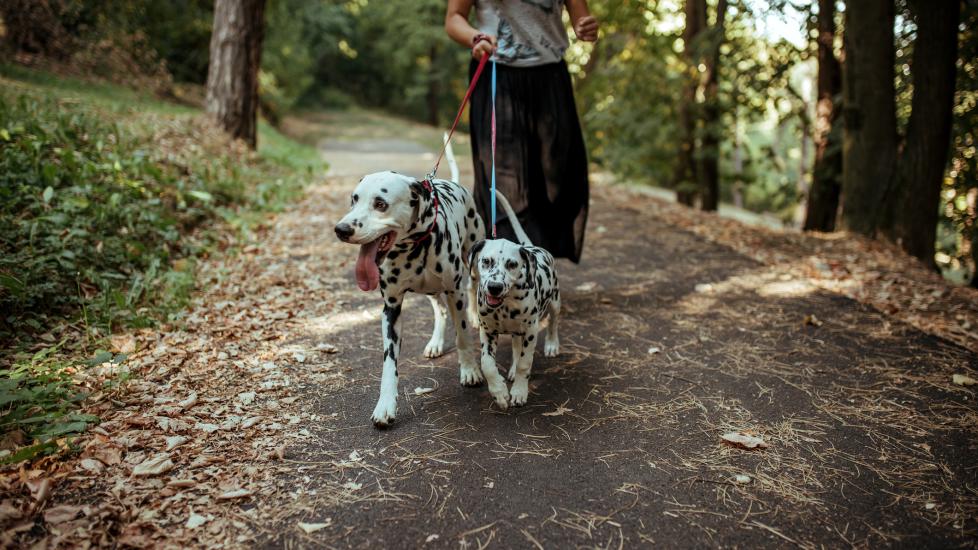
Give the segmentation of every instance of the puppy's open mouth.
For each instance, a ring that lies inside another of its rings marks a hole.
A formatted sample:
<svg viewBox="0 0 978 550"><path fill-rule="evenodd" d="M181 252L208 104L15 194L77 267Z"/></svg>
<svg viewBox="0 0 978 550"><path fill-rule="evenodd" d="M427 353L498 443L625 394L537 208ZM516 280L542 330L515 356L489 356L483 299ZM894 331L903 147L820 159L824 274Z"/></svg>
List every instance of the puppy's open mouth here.
<svg viewBox="0 0 978 550"><path fill-rule="evenodd" d="M396 233L391 231L368 243L361 245L359 256L356 265L356 277L359 288L364 291L372 291L378 287L380 278L378 265L393 245Z"/></svg>
<svg viewBox="0 0 978 550"><path fill-rule="evenodd" d="M504 297L496 297L489 294L485 294L486 303L490 306L497 307L503 303Z"/></svg>

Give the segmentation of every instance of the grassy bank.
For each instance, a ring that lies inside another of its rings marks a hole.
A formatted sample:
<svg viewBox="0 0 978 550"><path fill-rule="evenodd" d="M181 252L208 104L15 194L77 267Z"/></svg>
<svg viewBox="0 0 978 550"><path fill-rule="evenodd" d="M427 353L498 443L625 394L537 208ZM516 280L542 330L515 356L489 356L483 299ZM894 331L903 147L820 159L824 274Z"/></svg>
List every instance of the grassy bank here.
<svg viewBox="0 0 978 550"><path fill-rule="evenodd" d="M268 213L282 206L323 169L316 150L288 139L267 125L261 125L257 153L230 141L195 108L160 100L122 87L57 76L13 66L0 66L0 343L0 451L8 461L58 447L65 436L83 430L96 419L72 413L87 393L118 382L117 377L92 376L93 372L117 372L121 369L96 369L100 365L125 363L125 346L109 345L109 335L128 328L153 326L161 321L177 321L194 288L195 260L247 239L250 229Z"/></svg>

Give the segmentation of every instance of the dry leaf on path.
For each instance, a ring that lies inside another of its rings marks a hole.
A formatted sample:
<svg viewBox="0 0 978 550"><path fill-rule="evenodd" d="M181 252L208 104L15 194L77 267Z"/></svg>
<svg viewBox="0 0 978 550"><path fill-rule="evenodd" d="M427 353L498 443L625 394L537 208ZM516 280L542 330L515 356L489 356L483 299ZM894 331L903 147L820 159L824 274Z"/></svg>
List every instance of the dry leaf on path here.
<svg viewBox="0 0 978 550"><path fill-rule="evenodd" d="M82 510L80 506L70 505L60 505L48 509L44 513L44 517L45 521L51 524L58 524L73 520L77 517Z"/></svg>
<svg viewBox="0 0 978 550"><path fill-rule="evenodd" d="M209 518L196 513L191 513L185 525L189 529L195 529L203 525L209 521Z"/></svg>
<svg viewBox="0 0 978 550"><path fill-rule="evenodd" d="M50 496L52 488L52 482L47 477L39 480L31 480L26 483L35 501L39 502L43 502Z"/></svg>
<svg viewBox="0 0 978 550"><path fill-rule="evenodd" d="M745 434L741 432L730 432L722 435L721 437L724 442L736 447L747 449L762 448L767 448L768 444L761 438L754 436Z"/></svg>
<svg viewBox="0 0 978 550"><path fill-rule="evenodd" d="M240 488L234 490L228 491L223 493L216 498L219 500L229 500L239 498L247 497L252 495L252 491L247 489Z"/></svg>
<svg viewBox="0 0 978 550"><path fill-rule="evenodd" d="M136 351L137 343L135 337L130 334L119 334L110 336L110 343L113 351L119 353L130 354Z"/></svg>
<svg viewBox="0 0 978 550"><path fill-rule="evenodd" d="M573 411L573 409L567 408L560 404L556 410L546 413L542 413L542 416L549 416L551 417L562 416L567 413Z"/></svg>
<svg viewBox="0 0 978 550"><path fill-rule="evenodd" d="M331 518L326 518L325 522L319 523L309 523L299 522L298 525L306 534L310 534L330 526L332 522Z"/></svg>
<svg viewBox="0 0 978 550"><path fill-rule="evenodd" d="M197 403L198 399L198 394L194 391L186 398L177 405L183 409L187 409L193 406Z"/></svg>
<svg viewBox="0 0 978 550"><path fill-rule="evenodd" d="M104 467L103 463L98 460L91 458L86 458L81 460L79 464L81 468L85 470L94 474L99 474L103 471Z"/></svg>
<svg viewBox="0 0 978 550"><path fill-rule="evenodd" d="M132 476L142 477L159 475L172 469L174 465L167 453L160 453L146 460L133 468Z"/></svg>
<svg viewBox="0 0 978 550"><path fill-rule="evenodd" d="M966 386L970 386L978 384L978 380L966 375L954 374L952 377L952 382L957 385Z"/></svg>
<svg viewBox="0 0 978 550"><path fill-rule="evenodd" d="M166 445L165 450L170 451L189 440L186 436L179 436L174 436L166 437Z"/></svg>
<svg viewBox="0 0 978 550"><path fill-rule="evenodd" d="M344 484L343 485L344 488L349 490L352 491L356 491L361 489L362 488L362 484L354 482L351 481Z"/></svg>
<svg viewBox="0 0 978 550"><path fill-rule="evenodd" d="M434 392L435 390L434 388L428 387L416 387L414 390L414 394L417 395L421 395Z"/></svg>

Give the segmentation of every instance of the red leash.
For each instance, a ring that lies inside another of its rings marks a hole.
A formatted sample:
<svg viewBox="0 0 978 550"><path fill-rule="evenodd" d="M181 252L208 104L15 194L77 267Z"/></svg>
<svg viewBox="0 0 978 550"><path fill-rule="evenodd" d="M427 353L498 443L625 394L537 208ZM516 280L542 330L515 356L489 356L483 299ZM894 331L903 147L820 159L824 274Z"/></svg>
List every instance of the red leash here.
<svg viewBox="0 0 978 550"><path fill-rule="evenodd" d="M482 57L472 78L469 86L464 96L448 135L438 156L432 170L422 182L423 186L431 193L434 205L434 218L432 223L424 235L415 241L415 243L420 243L429 237L434 230L437 223L437 218L439 207L439 202L437 196L434 191L433 181L448 145L457 127L466 106L489 59L490 54L486 53Z"/></svg>

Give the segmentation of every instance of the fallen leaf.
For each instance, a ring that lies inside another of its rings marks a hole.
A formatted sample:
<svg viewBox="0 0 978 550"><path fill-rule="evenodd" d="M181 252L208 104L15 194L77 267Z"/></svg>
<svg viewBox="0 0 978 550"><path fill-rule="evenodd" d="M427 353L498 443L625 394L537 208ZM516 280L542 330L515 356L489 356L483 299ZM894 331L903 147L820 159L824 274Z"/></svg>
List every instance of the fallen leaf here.
<svg viewBox="0 0 978 550"><path fill-rule="evenodd" d="M562 416L567 413L573 411L573 409L567 408L562 405L559 405L556 410L546 413L542 413L542 416L554 417L558 416Z"/></svg>
<svg viewBox="0 0 978 550"><path fill-rule="evenodd" d="M49 478L45 478L38 480L31 480L26 483L35 501L39 502L43 502L50 496L53 485Z"/></svg>
<svg viewBox="0 0 978 550"><path fill-rule="evenodd" d="M349 458L350 461L355 462L362 460L362 458L356 450L355 450L350 453Z"/></svg>
<svg viewBox="0 0 978 550"><path fill-rule="evenodd" d="M11 503L5 501L0 503L0 522L5 523L13 519L19 519L24 515L20 510Z"/></svg>
<svg viewBox="0 0 978 550"><path fill-rule="evenodd" d="M425 543L430 543L440 538L440 534L432 534L425 538Z"/></svg>
<svg viewBox="0 0 978 550"><path fill-rule="evenodd" d="M742 432L729 432L721 436L723 441L734 446L747 449L762 448L767 448L768 444L761 438L741 433Z"/></svg>
<svg viewBox="0 0 978 550"><path fill-rule="evenodd" d="M928 510L933 510L935 507L936 509L936 503L932 502L929 502L925 504L925 509Z"/></svg>
<svg viewBox="0 0 978 550"><path fill-rule="evenodd" d="M167 453L160 453L146 460L133 468L132 476L142 477L159 475L172 469L174 465Z"/></svg>
<svg viewBox="0 0 978 550"><path fill-rule="evenodd" d="M330 526L331 524L331 518L326 518L325 522L319 523L309 523L299 522L298 525L306 534L310 534Z"/></svg>
<svg viewBox="0 0 978 550"><path fill-rule="evenodd" d="M975 385L978 381L971 377L966 375L958 374L954 374L952 377L952 382L957 385L966 386L970 386Z"/></svg>
<svg viewBox="0 0 978 550"><path fill-rule="evenodd" d="M195 487L197 484L195 480L189 479L175 479L167 483L167 487L182 488L188 488Z"/></svg>
<svg viewBox="0 0 978 550"><path fill-rule="evenodd" d="M823 322L817 318L814 314L809 314L804 317L803 324L818 327L822 326Z"/></svg>
<svg viewBox="0 0 978 550"><path fill-rule="evenodd" d="M195 529L203 525L210 520L206 517L196 513L191 513L186 523L186 528L191 529Z"/></svg>
<svg viewBox="0 0 978 550"><path fill-rule="evenodd" d="M51 524L58 524L73 520L78 516L81 511L81 507L73 505L60 505L48 509L44 513L44 517L45 521Z"/></svg>
<svg viewBox="0 0 978 550"><path fill-rule="evenodd" d="M434 388L426 387L416 387L414 390L415 395L421 395L434 392L435 390Z"/></svg>
<svg viewBox="0 0 978 550"><path fill-rule="evenodd" d="M254 401L256 397L256 392L243 392L237 395L238 400L240 401L242 405L246 406L251 405Z"/></svg>
<svg viewBox="0 0 978 550"><path fill-rule="evenodd" d="M98 460L91 458L86 458L81 460L79 464L81 468L85 470L95 474L99 474L103 471L104 467L103 463Z"/></svg>
<svg viewBox="0 0 978 550"><path fill-rule="evenodd" d="M218 500L229 500L239 498L247 497L252 495L252 491L247 489L240 488L234 490L228 491L222 494L217 497Z"/></svg>
<svg viewBox="0 0 978 550"><path fill-rule="evenodd" d="M657 354L661 352L661 349L657 347L653 346L653 347L648 348L647 352L650 356L651 355Z"/></svg>
<svg viewBox="0 0 978 550"><path fill-rule="evenodd" d="M344 484L343 483L343 487L351 491L356 491L361 489L362 488L362 484L354 482L351 481Z"/></svg>
<svg viewBox="0 0 978 550"><path fill-rule="evenodd" d="M188 397L182 401L177 404L184 409L188 409L196 404L198 400L198 394L194 390Z"/></svg>
<svg viewBox="0 0 978 550"><path fill-rule="evenodd" d="M575 290L579 292L591 292L597 288L597 283L593 282L586 282L575 287Z"/></svg>
<svg viewBox="0 0 978 550"><path fill-rule="evenodd" d="M166 446L165 450L170 451L189 440L186 436L174 436L166 437Z"/></svg>
<svg viewBox="0 0 978 550"><path fill-rule="evenodd" d="M240 429L246 429L252 427L260 421L261 417L254 417L246 418L240 425Z"/></svg>
<svg viewBox="0 0 978 550"><path fill-rule="evenodd" d="M735 480L737 483L744 484L748 483L751 481L751 477L747 475L743 474L739 474L735 476Z"/></svg>
<svg viewBox="0 0 978 550"><path fill-rule="evenodd" d="M197 429L203 431L207 433L212 433L216 431L221 427L217 425L209 423L199 423L194 427Z"/></svg>
<svg viewBox="0 0 978 550"><path fill-rule="evenodd" d="M110 343L113 350L118 353L129 354L133 353L136 349L136 340L134 336L130 334L120 334L110 336Z"/></svg>

